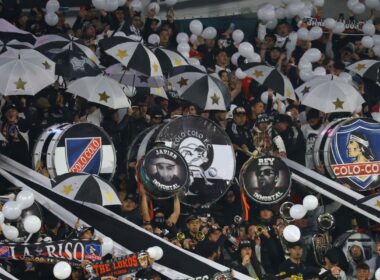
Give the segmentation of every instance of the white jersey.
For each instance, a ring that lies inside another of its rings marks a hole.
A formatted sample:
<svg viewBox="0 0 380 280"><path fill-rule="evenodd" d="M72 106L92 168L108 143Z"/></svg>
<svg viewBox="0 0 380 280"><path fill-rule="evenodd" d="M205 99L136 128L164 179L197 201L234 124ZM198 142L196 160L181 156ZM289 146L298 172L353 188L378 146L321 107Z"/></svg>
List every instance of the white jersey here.
<svg viewBox="0 0 380 280"><path fill-rule="evenodd" d="M301 129L303 134L306 141L306 145L305 162L306 167L310 169L316 169L314 164L313 157L313 152L314 144L319 133L323 130L324 126L322 124L320 128L316 130L312 128L309 124L304 124L306 125L302 125Z"/></svg>

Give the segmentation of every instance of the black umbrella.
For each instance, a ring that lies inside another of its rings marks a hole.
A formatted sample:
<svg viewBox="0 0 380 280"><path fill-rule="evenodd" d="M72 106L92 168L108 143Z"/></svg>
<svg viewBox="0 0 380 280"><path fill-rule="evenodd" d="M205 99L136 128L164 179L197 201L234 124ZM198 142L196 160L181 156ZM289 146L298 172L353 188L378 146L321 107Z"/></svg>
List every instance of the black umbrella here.
<svg viewBox="0 0 380 280"><path fill-rule="evenodd" d="M36 37L32 34L18 28L4 19L0 19L0 37L2 41L7 42L16 39L22 42L27 42L33 45L36 41Z"/></svg>
<svg viewBox="0 0 380 280"><path fill-rule="evenodd" d="M0 41L0 52L2 53L8 50L9 49L29 49L33 48L33 45L27 42L22 42L16 39L12 39L14 40L6 41Z"/></svg>
<svg viewBox="0 0 380 280"><path fill-rule="evenodd" d="M372 60L368 59L369 60L362 60L354 63L348 66L347 69L354 72L364 78L373 81L377 83L380 83L380 61L376 60Z"/></svg>
<svg viewBox="0 0 380 280"><path fill-rule="evenodd" d="M160 63L162 70L163 74L166 76L172 71L174 67L182 66L184 65L188 65L188 63L185 57L184 57L179 53L175 51L162 48L155 48L154 52Z"/></svg>

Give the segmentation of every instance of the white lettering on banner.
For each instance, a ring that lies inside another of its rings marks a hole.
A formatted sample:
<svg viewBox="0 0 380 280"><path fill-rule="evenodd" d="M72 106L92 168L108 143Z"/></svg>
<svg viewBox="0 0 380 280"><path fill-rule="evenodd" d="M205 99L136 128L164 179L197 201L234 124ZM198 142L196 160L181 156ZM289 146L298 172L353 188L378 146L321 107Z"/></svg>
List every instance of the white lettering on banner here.
<svg viewBox="0 0 380 280"><path fill-rule="evenodd" d="M174 159L177 159L177 155L172 152L165 149L157 149L156 151L156 155L167 155Z"/></svg>
<svg viewBox="0 0 380 280"><path fill-rule="evenodd" d="M77 173L81 173L86 167L91 160L101 147L102 140L100 136L95 138L91 139L90 143L87 146L70 169L70 172Z"/></svg>
<svg viewBox="0 0 380 280"><path fill-rule="evenodd" d="M66 242L65 249L65 253L67 256L67 258L71 260L73 257L71 252L72 248L72 243L68 242L67 244Z"/></svg>
<svg viewBox="0 0 380 280"><path fill-rule="evenodd" d="M54 257L58 258L58 256L54 254L55 250L55 246L53 245L46 245L46 249L49 257Z"/></svg>
<svg viewBox="0 0 380 280"><path fill-rule="evenodd" d="M281 198L282 193L280 192L278 192L273 195L268 196L264 196L260 194L255 192L253 195L253 196L259 200L264 201L273 201L279 198L280 196Z"/></svg>
<svg viewBox="0 0 380 280"><path fill-rule="evenodd" d="M83 261L84 253L84 249L83 244L78 242L78 243L75 244L73 252L74 255L73 258L79 261ZM81 247L79 248L81 253L80 254L81 258L79 260L77 257L78 247Z"/></svg>
<svg viewBox="0 0 380 280"><path fill-rule="evenodd" d="M337 178L348 177L358 176L373 175L380 175L380 162L368 162L367 163L363 163L341 164L332 164L331 167L333 171L333 172Z"/></svg>

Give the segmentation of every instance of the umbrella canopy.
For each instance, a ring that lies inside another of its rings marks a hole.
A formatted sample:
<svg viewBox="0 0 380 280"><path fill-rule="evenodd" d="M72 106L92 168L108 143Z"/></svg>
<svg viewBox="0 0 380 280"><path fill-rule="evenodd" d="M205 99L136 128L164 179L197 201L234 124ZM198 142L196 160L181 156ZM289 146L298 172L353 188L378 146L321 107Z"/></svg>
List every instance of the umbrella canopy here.
<svg viewBox="0 0 380 280"><path fill-rule="evenodd" d="M1 52L4 52L9 49L32 49L33 47L33 45L27 42L22 42L15 39L14 39L7 42L0 41L0 48Z"/></svg>
<svg viewBox="0 0 380 280"><path fill-rule="evenodd" d="M250 77L251 77L259 83L270 88L279 94L289 99L296 100L296 95L295 97L294 89L289 79L279 71L276 68L260 64L254 63L248 63L241 66L242 71L243 71Z"/></svg>
<svg viewBox="0 0 380 280"><path fill-rule="evenodd" d="M226 109L230 102L230 97L229 90L225 84L219 79L210 75L196 67L189 65L174 67L170 79L168 79L172 86L173 90L177 90L179 98L189 101L204 110L226 110Z"/></svg>
<svg viewBox="0 0 380 280"><path fill-rule="evenodd" d="M148 87L157 88L162 87L165 83L164 78L160 76L156 76L150 77L136 71L131 70L127 70L127 67L119 63L117 63L108 67L105 71L110 77L118 81L123 84L130 86L137 87Z"/></svg>
<svg viewBox="0 0 380 280"><path fill-rule="evenodd" d="M380 83L380 61L376 60L362 60L357 62L356 62L346 67L346 69L350 70L364 78L368 79L375 82Z"/></svg>
<svg viewBox="0 0 380 280"><path fill-rule="evenodd" d="M157 88L150 88L150 94L166 99L168 99L168 97L166 93L166 92L163 87L159 87Z"/></svg>
<svg viewBox="0 0 380 280"><path fill-rule="evenodd" d="M66 50L72 50L76 53L80 53L84 55L91 60L97 64L99 64L99 61L95 54L91 49L84 45L83 41L70 35L45 35L37 38L35 45L35 49L39 51L49 57L50 57L50 52L52 53L52 57L55 57L58 51L62 52Z"/></svg>
<svg viewBox="0 0 380 280"><path fill-rule="evenodd" d="M106 53L113 57L117 60L128 69L132 69L142 74L150 77L155 76L163 76L160 64L157 58L153 52L139 41L135 41L126 37L118 36L114 36L108 39L104 39L99 42L100 46L104 49Z"/></svg>
<svg viewBox="0 0 380 280"><path fill-rule="evenodd" d="M41 90L55 81L55 63L35 50L31 49L24 49L20 50L10 49L9 50L0 55L0 94L7 95L35 95Z"/></svg>
<svg viewBox="0 0 380 280"><path fill-rule="evenodd" d="M339 112L355 112L361 104L365 102L363 98L355 88L344 80L336 76L330 75L325 76L319 76L305 83L298 88L296 90L301 98L301 104L314 108L326 113Z"/></svg>
<svg viewBox="0 0 380 280"><path fill-rule="evenodd" d="M173 69L175 67L186 65L188 65L188 63L185 57L184 57L179 53L175 51L162 48L156 48L155 50L154 48L154 53L159 61L163 72L166 77Z"/></svg>
<svg viewBox="0 0 380 280"><path fill-rule="evenodd" d="M112 184L99 177L95 175L82 173L68 173L63 175L56 177L54 179L53 191L68 198L72 200L91 203L103 206L116 205L122 205L119 199L116 191Z"/></svg>
<svg viewBox="0 0 380 280"><path fill-rule="evenodd" d="M33 45L36 41L36 37L32 34L18 28L4 19L0 18L0 39L6 42L11 40L16 39L23 42L28 42Z"/></svg>
<svg viewBox="0 0 380 280"><path fill-rule="evenodd" d="M125 93L126 87L120 84L107 76L101 75L93 77L83 77L76 80L69 84L67 91L75 95L80 96L86 99L90 102L98 103L99 104L115 109L131 107L130 102Z"/></svg>

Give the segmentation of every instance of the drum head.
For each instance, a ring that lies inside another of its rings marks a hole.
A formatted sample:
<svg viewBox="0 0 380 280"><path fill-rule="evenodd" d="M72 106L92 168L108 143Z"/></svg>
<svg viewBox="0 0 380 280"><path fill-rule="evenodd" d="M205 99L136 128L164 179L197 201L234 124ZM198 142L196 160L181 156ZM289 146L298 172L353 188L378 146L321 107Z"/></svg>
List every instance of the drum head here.
<svg viewBox="0 0 380 280"><path fill-rule="evenodd" d="M251 158L245 163L240 173L240 181L247 196L257 203L264 204L276 204L286 197L290 189L291 183L291 175L288 167L280 158L274 157L262 157L258 158Z"/></svg>
<svg viewBox="0 0 380 280"><path fill-rule="evenodd" d="M189 167L190 175L189 189L181 197L181 202L187 205L206 204L210 204L215 202L222 197L229 187L234 177L235 171L235 157L231 142L227 134L218 125L207 119L197 116L184 116L172 120L163 126L156 138L156 142L172 148L180 153L185 159Z"/></svg>

